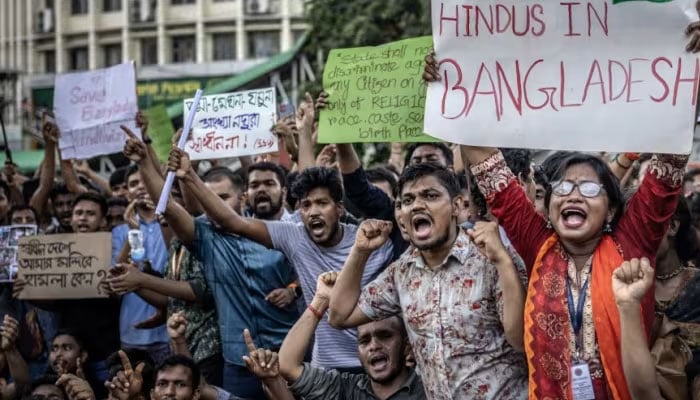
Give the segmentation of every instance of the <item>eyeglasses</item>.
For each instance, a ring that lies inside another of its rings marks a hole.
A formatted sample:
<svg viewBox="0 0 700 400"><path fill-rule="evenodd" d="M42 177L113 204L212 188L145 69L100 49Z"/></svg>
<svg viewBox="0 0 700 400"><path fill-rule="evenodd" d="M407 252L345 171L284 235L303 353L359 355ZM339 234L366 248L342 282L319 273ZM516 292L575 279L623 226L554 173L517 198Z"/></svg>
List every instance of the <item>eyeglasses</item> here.
<svg viewBox="0 0 700 400"><path fill-rule="evenodd" d="M578 184L572 181L567 180L563 181L559 181L552 184L552 193L558 196L565 196L570 194L578 187L580 193L583 197L592 198L599 196L604 189L603 185L590 181L583 181Z"/></svg>

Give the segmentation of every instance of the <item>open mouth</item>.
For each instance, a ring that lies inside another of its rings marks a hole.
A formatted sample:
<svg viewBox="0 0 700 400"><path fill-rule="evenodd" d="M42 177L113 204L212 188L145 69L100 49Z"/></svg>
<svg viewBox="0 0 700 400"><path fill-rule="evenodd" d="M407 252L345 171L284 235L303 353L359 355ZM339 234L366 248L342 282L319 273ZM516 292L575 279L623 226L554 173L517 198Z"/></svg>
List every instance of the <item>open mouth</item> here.
<svg viewBox="0 0 700 400"><path fill-rule="evenodd" d="M415 236L419 239L425 239L429 238L432 232L432 221L428 215L422 214L412 216L411 223Z"/></svg>
<svg viewBox="0 0 700 400"><path fill-rule="evenodd" d="M269 205L271 204L271 200L269 196L265 195L260 195L255 197L255 202L257 206L265 205Z"/></svg>
<svg viewBox="0 0 700 400"><path fill-rule="evenodd" d="M576 207L567 207L561 211L562 221L565 227L571 229L576 229L582 226L585 222L587 215L585 211L580 208Z"/></svg>
<svg viewBox="0 0 700 400"><path fill-rule="evenodd" d="M319 219L315 219L310 221L309 226L311 233L315 236L320 236L324 233L325 227L326 225L324 221Z"/></svg>
<svg viewBox="0 0 700 400"><path fill-rule="evenodd" d="M90 230L90 229L89 225L84 224L80 224L78 225L77 226L77 231L80 233L89 232Z"/></svg>
<svg viewBox="0 0 700 400"><path fill-rule="evenodd" d="M382 354L371 357L369 360L369 365L374 369L378 369L380 370L385 368L388 364L388 357L385 355Z"/></svg>

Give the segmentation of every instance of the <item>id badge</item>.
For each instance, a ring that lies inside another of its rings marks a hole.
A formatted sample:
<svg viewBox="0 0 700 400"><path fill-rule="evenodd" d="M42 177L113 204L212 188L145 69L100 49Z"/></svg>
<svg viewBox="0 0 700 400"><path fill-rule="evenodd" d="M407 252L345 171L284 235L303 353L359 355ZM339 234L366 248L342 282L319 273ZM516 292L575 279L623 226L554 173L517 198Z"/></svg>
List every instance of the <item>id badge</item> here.
<svg viewBox="0 0 700 400"><path fill-rule="evenodd" d="M586 363L574 363L571 367L571 375L573 399L576 400L595 400L595 395L591 377L589 367Z"/></svg>

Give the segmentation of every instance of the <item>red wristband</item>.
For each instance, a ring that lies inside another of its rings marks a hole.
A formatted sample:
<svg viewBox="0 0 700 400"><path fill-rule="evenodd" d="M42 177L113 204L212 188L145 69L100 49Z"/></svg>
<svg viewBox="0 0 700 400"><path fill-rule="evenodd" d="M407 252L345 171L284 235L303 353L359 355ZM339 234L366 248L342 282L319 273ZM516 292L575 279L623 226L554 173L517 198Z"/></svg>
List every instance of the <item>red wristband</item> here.
<svg viewBox="0 0 700 400"><path fill-rule="evenodd" d="M306 307L320 320L324 319L323 318L323 314L310 304Z"/></svg>
<svg viewBox="0 0 700 400"><path fill-rule="evenodd" d="M640 154L638 153L629 152L625 153L625 155L626 158L631 161L635 161L639 160L640 156Z"/></svg>

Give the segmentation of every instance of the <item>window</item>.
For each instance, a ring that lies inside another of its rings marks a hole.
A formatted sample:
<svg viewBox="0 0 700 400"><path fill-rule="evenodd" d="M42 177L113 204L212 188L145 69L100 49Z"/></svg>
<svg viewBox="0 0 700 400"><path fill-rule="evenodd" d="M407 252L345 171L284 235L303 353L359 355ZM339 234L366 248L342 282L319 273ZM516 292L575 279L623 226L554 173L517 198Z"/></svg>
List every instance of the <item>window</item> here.
<svg viewBox="0 0 700 400"><path fill-rule="evenodd" d="M77 48L69 49L69 54L70 70L86 70L89 68L88 59L88 51L87 47L81 47Z"/></svg>
<svg viewBox="0 0 700 400"><path fill-rule="evenodd" d="M141 65L152 65L157 64L158 60L158 53L157 38L147 38L141 40Z"/></svg>
<svg viewBox="0 0 700 400"><path fill-rule="evenodd" d="M71 13L74 15L83 14L87 14L88 12L88 0L72 0L71 3Z"/></svg>
<svg viewBox="0 0 700 400"><path fill-rule="evenodd" d="M120 0L103 0L103 12L111 12L120 11L122 6L122 1Z"/></svg>
<svg viewBox="0 0 700 400"><path fill-rule="evenodd" d="M195 58L195 37L191 35L186 36L174 36L172 39L172 61L175 63L190 62L194 62Z"/></svg>
<svg viewBox="0 0 700 400"><path fill-rule="evenodd" d="M47 73L55 73L56 71L56 55L55 51L51 50L43 52L44 58L43 57L44 63L44 72Z"/></svg>
<svg viewBox="0 0 700 400"><path fill-rule="evenodd" d="M194 0L171 0L171 4L174 5L182 5L191 4L195 4L196 1Z"/></svg>
<svg viewBox="0 0 700 400"><path fill-rule="evenodd" d="M236 38L234 33L223 33L219 34L213 34L213 61L224 60L232 60L236 59L236 49L235 42Z"/></svg>
<svg viewBox="0 0 700 400"><path fill-rule="evenodd" d="M248 56L254 58L265 58L273 56L279 53L280 49L280 36L279 32L273 31L261 31L259 32L249 32L248 37L249 51Z"/></svg>
<svg viewBox="0 0 700 400"><path fill-rule="evenodd" d="M112 45L107 45L103 47L104 53L104 63L105 67L116 65L121 63L122 59L122 48L121 44L114 44Z"/></svg>

